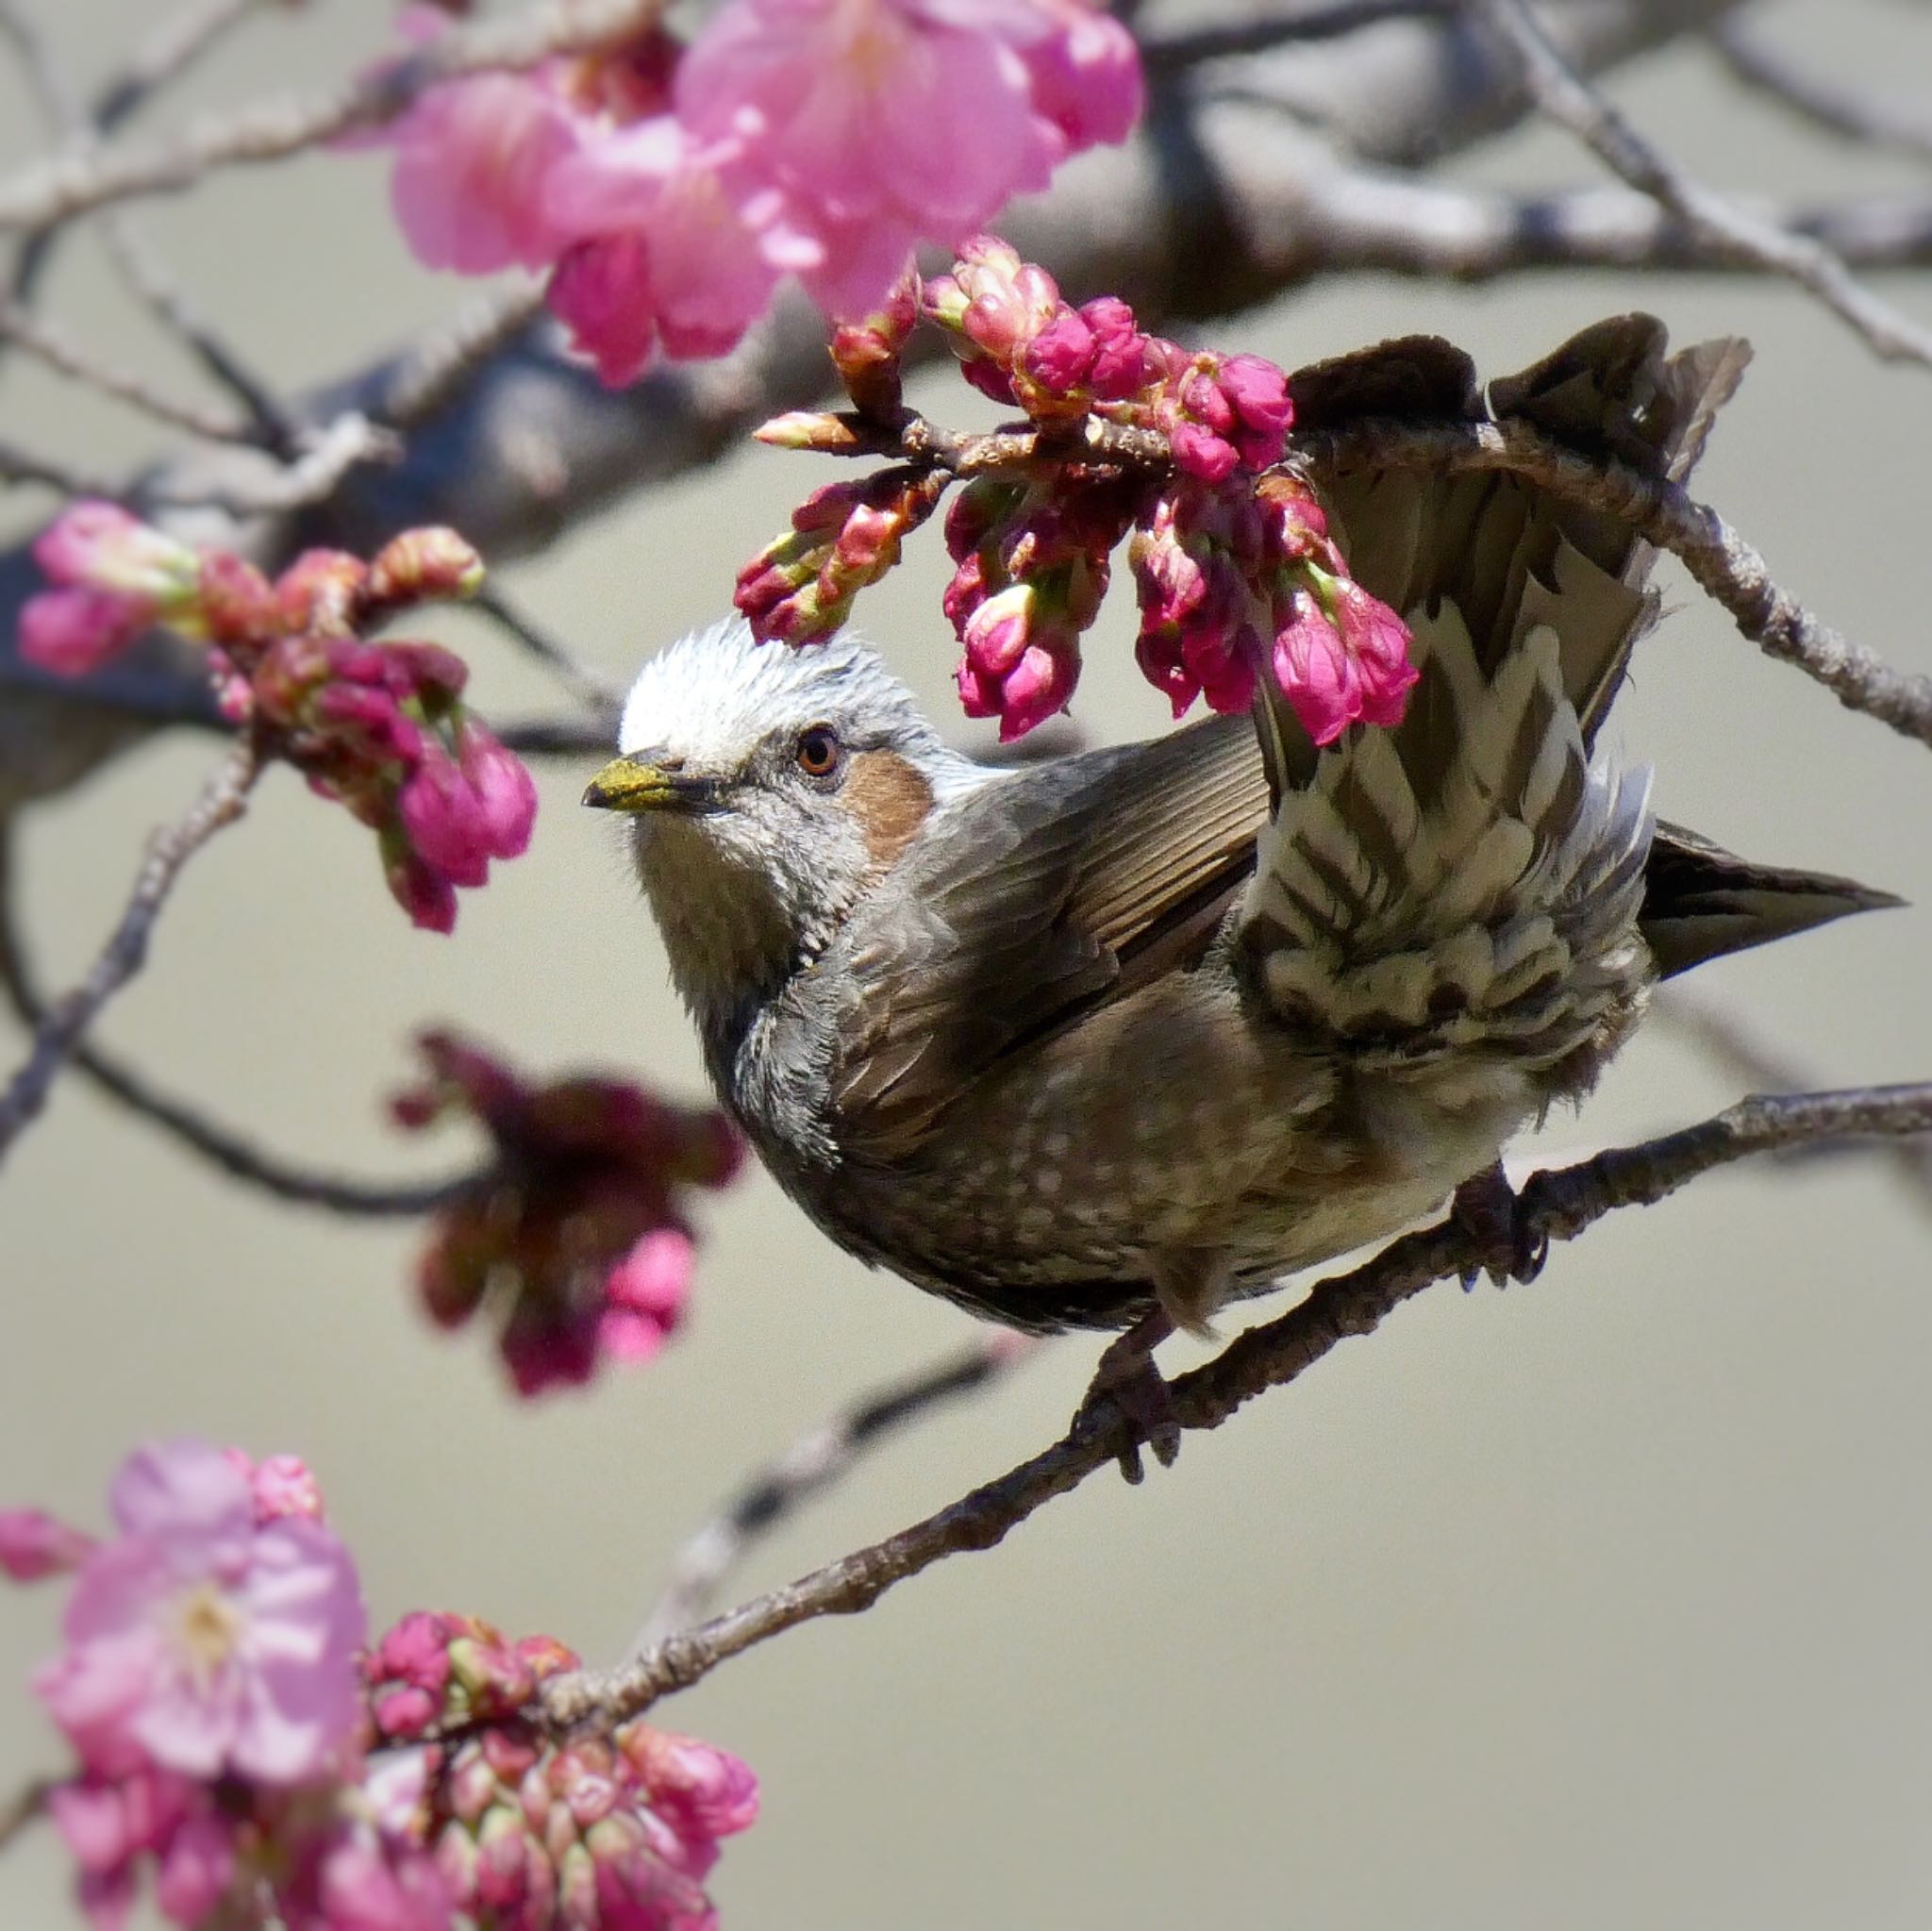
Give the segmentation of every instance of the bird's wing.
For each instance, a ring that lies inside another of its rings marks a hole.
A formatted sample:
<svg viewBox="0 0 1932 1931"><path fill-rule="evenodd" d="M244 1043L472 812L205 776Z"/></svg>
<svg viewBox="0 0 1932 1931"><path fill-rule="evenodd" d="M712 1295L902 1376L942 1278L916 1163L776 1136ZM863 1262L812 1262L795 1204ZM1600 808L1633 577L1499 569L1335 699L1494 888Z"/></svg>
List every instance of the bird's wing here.
<svg viewBox="0 0 1932 1931"><path fill-rule="evenodd" d="M824 976L854 989L836 1020L829 1084L839 1142L848 1152L890 1161L914 1151L942 1109L1008 1055L1167 969L1198 956L1252 869L1257 833L1267 818L1268 786L1252 727L1245 718L1216 719L1143 744L1094 752L991 782L949 808L840 937Z"/></svg>

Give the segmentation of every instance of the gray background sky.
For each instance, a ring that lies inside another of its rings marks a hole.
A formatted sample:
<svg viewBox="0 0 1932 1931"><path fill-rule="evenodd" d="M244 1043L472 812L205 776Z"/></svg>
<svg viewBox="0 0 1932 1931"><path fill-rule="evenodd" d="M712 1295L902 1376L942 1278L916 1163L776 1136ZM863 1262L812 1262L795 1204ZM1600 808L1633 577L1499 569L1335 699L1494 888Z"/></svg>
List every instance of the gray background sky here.
<svg viewBox="0 0 1932 1931"><path fill-rule="evenodd" d="M660 1714L741 1753L765 1779L766 1819L728 1849L714 1886L728 1931L1225 1924L1400 1927L1922 1925L1932 1911L1932 1558L1925 1533L1932 1314L1928 1210L1876 1161L1726 1176L1599 1228L1526 1290L1432 1292L1132 1490L1109 1477L1046 1509L992 1556L949 1562L858 1620L813 1624L737 1661ZM964 1317L836 1254L760 1176L719 1206L689 1337L658 1365L529 1408L510 1403L480 1339L430 1333L405 1290L415 1236L287 1211L225 1184L70 1083L0 1190L0 1493L96 1521L107 1476L132 1441L182 1430L308 1457L359 1559L376 1624L413 1606L461 1607L612 1656L652 1597L665 1556L726 1487L842 1399L958 1342ZM420 1020L469 1026L535 1066L630 1065L694 1092L697 1061L608 824L573 808L582 773L551 770L532 855L465 903L454 942L410 932L382 891L369 837L276 773L248 822L198 862L106 1037L275 1144L328 1166L391 1173L467 1151L397 1142L379 1116ZM1441 329L1500 372L1613 308L1654 306L1680 338L1742 329L1760 354L1700 479L1793 590L1898 663L1932 670L1924 604L1932 375L1886 371L1803 298L1732 282L1591 276L1455 291L1374 277L1293 298L1213 338L1296 363L1397 330ZM1656 762L1661 810L1756 856L1844 870L1932 903L1926 756L1759 657L1671 569L1672 620L1642 648L1619 724L1630 755ZM443 311L458 293L405 260L372 161L330 158L225 179L150 221L204 301L280 379L331 373ZM751 449L708 474L597 524L508 581L612 674L724 607L733 572L814 477L804 459ZM1694 983L1830 1084L1932 1072L1924 909L1908 909L1710 970ZM1091 1367L1092 1342L1074 1340L895 1449L761 1551L743 1587L777 1581L936 1507L1057 1434ZM27 904L46 967L73 975L114 916L146 827L190 796L212 751L188 741L149 747L26 827ZM1624 76L1619 97L1713 181L1794 192L1918 175L1837 157L1739 96L1696 55L1669 55ZM1659 1022L1624 1056L1583 1117L1550 1123L1556 1154L1698 1117L1739 1090ZM192 91L208 103L347 69L377 42L388 8L343 0L267 25ZM1932 41L1907 9L1812 6L1776 18L1836 70L1924 90ZM52 1643L53 1593L0 1594L0 1783L58 1764L59 1750L17 1676ZM141 449L140 429L12 361L0 398L8 433L108 465ZM899 665L949 717L938 541L864 613ZM1099 737L1157 731L1164 708L1132 673L1122 611L1091 652L1077 715ZM54 279L53 306L100 343L163 369L82 248ZM0 1866L0 1925L64 1924L63 1861L44 1833ZM1592 166L1555 135L1527 134L1463 165L1487 180L1585 181ZM452 618L486 701L513 710L543 694L484 630ZM149 8L78 0L47 12L88 67ZM18 153L26 111L0 81L0 141ZM1890 291L1932 316L1924 281Z"/></svg>

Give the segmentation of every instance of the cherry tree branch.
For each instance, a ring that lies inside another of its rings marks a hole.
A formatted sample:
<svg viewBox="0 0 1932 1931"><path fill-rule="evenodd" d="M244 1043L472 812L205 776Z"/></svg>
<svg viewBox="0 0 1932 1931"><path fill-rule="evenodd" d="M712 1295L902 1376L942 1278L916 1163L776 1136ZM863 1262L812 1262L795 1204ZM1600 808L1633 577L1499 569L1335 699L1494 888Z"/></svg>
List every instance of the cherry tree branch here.
<svg viewBox="0 0 1932 1931"><path fill-rule="evenodd" d="M42 1777L31 1780L0 1806L0 1850L6 1850L31 1824L46 1814L50 1798L57 1787L55 1779Z"/></svg>
<svg viewBox="0 0 1932 1931"><path fill-rule="evenodd" d="M1746 1081L1758 1090L1801 1091L1816 1084L1813 1075L1749 1027L1738 1015L1674 983L1653 1001L1650 1013L1710 1058L1729 1075ZM1881 1148L1897 1174L1911 1189L1921 1210L1932 1210L1932 1140L1905 1139ZM1852 1149L1848 1143L1828 1142L1791 1148L1779 1157L1793 1164L1841 1156Z"/></svg>
<svg viewBox="0 0 1932 1931"><path fill-rule="evenodd" d="M548 0L510 19L483 21L441 34L381 69L311 96L277 101L197 123L166 144L75 152L40 161L0 184L0 230L45 229L93 209L140 196L179 191L219 168L281 159L358 129L379 126L399 116L427 87L481 70L525 70L556 54L586 51L638 35L658 22L669 0Z"/></svg>
<svg viewBox="0 0 1932 1931"><path fill-rule="evenodd" d="M0 29L13 42L43 116L75 153L92 152L100 134L137 109L152 93L183 75L263 0L208 0L162 25L90 112L36 24L11 0L0 0ZM99 225L105 252L129 291L242 407L256 438L282 454L293 454L299 427L271 391L192 303L137 225L125 211L115 210ZM13 264L10 307L24 312L59 239L58 230L43 229L28 235Z"/></svg>
<svg viewBox="0 0 1932 1931"><path fill-rule="evenodd" d="M216 833L241 817L260 768L255 745L246 739L238 741L185 815L174 824L156 833L116 928L86 976L47 1008L35 1032L29 1057L0 1095L0 1161L42 1108L56 1075L98 1014L143 964L155 924L184 866Z"/></svg>
<svg viewBox="0 0 1932 1931"><path fill-rule="evenodd" d="M1932 332L1858 284L1841 258L1821 242L1758 218L1698 183L1639 134L1631 123L1572 67L1524 0L1468 0L1473 11L1516 54L1540 109L1581 139L1617 175L1655 199L1718 250L1743 257L1801 285L1847 323L1882 359L1912 361L1932 369Z"/></svg>
<svg viewBox="0 0 1932 1931"><path fill-rule="evenodd" d="M751 1547L810 1500L840 1481L867 1451L949 1401L992 1385L1041 1345L1038 1338L1008 1329L991 1329L967 1348L870 1394L801 1437L776 1459L754 1476L689 1539L674 1558L663 1589L632 1650L641 1656L663 1639L698 1623Z"/></svg>
<svg viewBox="0 0 1932 1931"><path fill-rule="evenodd" d="M92 101L91 118L98 128L108 131L132 116L152 97L179 81L250 17L263 10L272 0L188 0L176 11L162 16L135 48L125 66L105 86Z"/></svg>
<svg viewBox="0 0 1932 1931"><path fill-rule="evenodd" d="M890 1590L952 1555L992 1549L1039 1508L1113 1463L1133 1441L1126 1421L1094 1409L1058 1443L917 1523L691 1629L663 1638L634 1661L609 1673L581 1672L554 1679L543 1689L543 1713L555 1733L611 1727L637 1716L664 1696L691 1686L731 1657L805 1622L866 1610ZM1707 1172L1753 1156L1835 1140L1890 1138L1932 1132L1932 1082L1747 1099L1695 1125L1530 1178L1518 1197L1524 1224L1534 1235L1568 1241L1617 1207L1655 1204ZM1371 1333L1390 1313L1427 1287L1484 1262L1475 1237L1454 1218L1397 1239L1359 1268L1319 1283L1290 1311L1238 1337L1210 1362L1171 1384L1174 1414L1187 1430L1218 1427L1255 1396L1293 1380L1345 1339Z"/></svg>
<svg viewBox="0 0 1932 1931"><path fill-rule="evenodd" d="M1729 612L1740 632L1772 658L1791 664L1835 693L1840 703L1925 744L1932 744L1932 677L1900 672L1824 624L1774 581L1763 558L1715 510L1692 498L1680 485L1646 475L1620 462L1586 458L1520 424L1428 424L1371 420L1294 439L1295 452L1316 473L1351 467L1413 468L1444 472L1505 470L1528 477L1552 493L1604 510L1678 558L1699 587Z"/></svg>
<svg viewBox="0 0 1932 1931"><path fill-rule="evenodd" d="M1515 122L1526 106L1514 62L1473 21L1424 18L1388 23L1341 42L1289 48L1269 82L1293 114L1205 92L1191 101L1182 126L1159 119L1125 153L1076 158L1047 195L1012 210L1008 237L1081 295L1111 288L1134 302L1146 325L1165 331L1255 303L1317 275L1362 263L1459 275L1584 260L1636 266L1655 247L1671 268L1707 264L1713 258L1645 197L1619 188L1545 201L1447 188L1374 168L1453 151ZM497 563L544 544L587 514L710 463L763 416L820 398L828 381L822 318L794 298L723 361L665 369L615 394L557 354L548 332L490 304L470 311L465 346L445 337L426 357L428 400L406 411L394 399L426 374L424 351L350 375L304 401L302 414L323 422L348 411L409 424L408 449L396 464L348 463L332 491L275 516L260 511L258 487L268 467L254 451L202 449L148 475L148 493L22 450L14 472L135 501L214 499L258 509L233 541L271 568L307 542L358 542L416 524L453 523ZM92 680L51 688L11 650L18 599L37 582L20 548L0 559L0 804L53 792L144 734L125 705L95 704ZM1571 62L1589 73L1695 32L1726 13L1734 0L1585 0L1555 21ZM1932 206L1894 196L1824 210L1840 246L1868 245L1884 261L1932 260ZM161 666L143 672L142 707L153 719L206 714L196 674L184 668L182 702L165 703ZM129 674L116 668L100 691L124 691Z"/></svg>
<svg viewBox="0 0 1932 1931"><path fill-rule="evenodd" d="M1899 672L1822 623L1773 580L1764 559L1715 510L1694 499L1679 485L1611 459L1586 457L1519 423L1365 421L1295 434L1291 458L1319 475L1357 467L1424 469L1442 472L1505 470L1528 477L1554 493L1605 512L1679 558L1701 588L1730 613L1741 633L1773 658L1794 665L1833 691L1843 705L1932 745L1932 677ZM1171 459L1166 437L1155 430L1119 426L1089 416L1066 430L1032 428L967 433L948 429L908 408L891 428L847 412L822 419L834 430L811 444L822 454L889 458L962 476L1070 461L1164 470Z"/></svg>
<svg viewBox="0 0 1932 1931"><path fill-rule="evenodd" d="M248 441L249 426L233 416L168 396L145 379L116 366L102 362L72 341L62 330L35 317L16 304L0 301L0 337L59 373L166 424L197 437L216 441Z"/></svg>

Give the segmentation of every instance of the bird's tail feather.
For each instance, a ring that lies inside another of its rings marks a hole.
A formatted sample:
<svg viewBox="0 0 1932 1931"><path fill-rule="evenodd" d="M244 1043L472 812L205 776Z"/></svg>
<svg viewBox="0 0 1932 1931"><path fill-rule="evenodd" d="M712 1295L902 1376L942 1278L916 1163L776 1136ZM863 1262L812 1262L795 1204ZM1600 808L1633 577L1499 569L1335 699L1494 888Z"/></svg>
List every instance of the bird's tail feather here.
<svg viewBox="0 0 1932 1931"><path fill-rule="evenodd" d="M1286 1019L1345 1039L1354 1050L1428 1059L1474 1040L1546 1065L1573 1053L1648 974L1636 924L1652 829L1645 774L1618 773L1591 754L1597 727L1656 604L1644 587L1653 554L1625 523L1567 502L1512 474L1441 476L1363 468L1334 478L1324 498L1356 578L1409 622L1420 677L1402 724L1386 731L1357 729L1317 753L1278 692L1268 691L1259 724L1276 811L1261 838L1240 935L1250 966ZM1592 456L1610 455L1652 475L1686 473L1749 355L1741 341L1715 341L1667 359L1661 325L1635 315L1595 325L1521 375L1491 384L1487 407ZM1444 344L1421 339L1374 349L1294 377L1300 421L1318 425L1365 414L1468 419L1483 412L1469 362Z"/></svg>
<svg viewBox="0 0 1932 1931"><path fill-rule="evenodd" d="M1638 922L1662 978L1673 976L1708 960L1819 926L1854 913L1900 906L1898 897L1834 875L1753 864L1680 827L1659 824L1653 840Z"/></svg>

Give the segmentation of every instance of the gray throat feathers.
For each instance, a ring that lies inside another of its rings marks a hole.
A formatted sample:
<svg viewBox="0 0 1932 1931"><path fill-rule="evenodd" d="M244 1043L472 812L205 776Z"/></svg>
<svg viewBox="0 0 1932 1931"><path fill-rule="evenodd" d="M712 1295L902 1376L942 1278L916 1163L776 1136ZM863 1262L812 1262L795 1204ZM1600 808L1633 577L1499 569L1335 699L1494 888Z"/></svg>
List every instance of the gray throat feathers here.
<svg viewBox="0 0 1932 1931"><path fill-rule="evenodd" d="M675 987L711 1050L729 1049L743 1034L758 1007L768 1002L808 956L805 940L782 902L772 874L748 863L733 867L728 889L720 889L721 854L705 846L701 830L674 821L654 822L637 840L637 869L663 933Z"/></svg>

